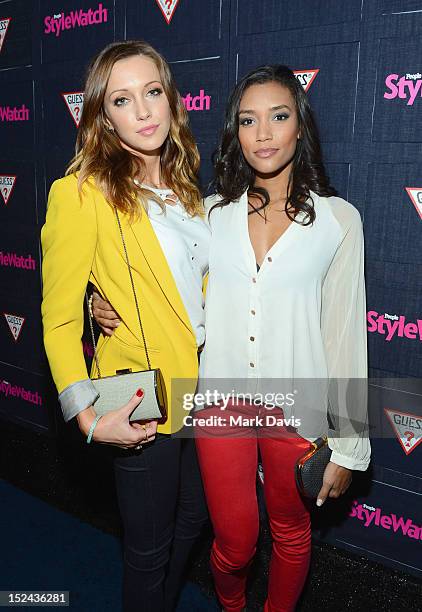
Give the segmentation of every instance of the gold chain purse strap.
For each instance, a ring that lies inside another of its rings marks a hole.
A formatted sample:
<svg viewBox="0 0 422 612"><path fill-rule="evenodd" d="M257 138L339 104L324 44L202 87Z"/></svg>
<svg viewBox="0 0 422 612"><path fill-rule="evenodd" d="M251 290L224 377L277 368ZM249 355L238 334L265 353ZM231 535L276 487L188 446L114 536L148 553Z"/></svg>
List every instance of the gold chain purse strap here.
<svg viewBox="0 0 422 612"><path fill-rule="evenodd" d="M152 370L151 364L148 351L142 322L140 314L140 310L135 288L132 272L130 265L128 254L120 219L117 208L115 208L115 212L121 238L125 255L126 262L128 269L133 294L143 343L147 360L148 370ZM97 352L97 346L95 338L92 320L92 309L86 293L85 296L88 308L90 328L94 351L94 356L98 373L98 378L101 378L101 374Z"/></svg>

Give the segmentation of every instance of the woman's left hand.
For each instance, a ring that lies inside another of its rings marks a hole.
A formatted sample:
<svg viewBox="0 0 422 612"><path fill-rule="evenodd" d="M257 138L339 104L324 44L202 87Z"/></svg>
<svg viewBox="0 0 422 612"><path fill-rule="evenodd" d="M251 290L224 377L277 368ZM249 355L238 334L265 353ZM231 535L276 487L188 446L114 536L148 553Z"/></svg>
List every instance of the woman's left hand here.
<svg viewBox="0 0 422 612"><path fill-rule="evenodd" d="M345 492L349 487L352 480L352 471L336 464L330 461L326 466L323 478L323 485L318 494L316 504L317 506L321 506L325 501L327 497L336 498L345 493Z"/></svg>

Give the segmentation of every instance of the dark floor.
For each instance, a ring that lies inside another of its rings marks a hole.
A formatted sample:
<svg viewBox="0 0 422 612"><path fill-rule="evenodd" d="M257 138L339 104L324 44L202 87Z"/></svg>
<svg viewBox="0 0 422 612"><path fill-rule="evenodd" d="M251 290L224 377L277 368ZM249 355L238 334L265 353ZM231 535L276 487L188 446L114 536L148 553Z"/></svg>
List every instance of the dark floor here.
<svg viewBox="0 0 422 612"><path fill-rule="evenodd" d="M106 533L76 518L17 488L4 480L0 480L0 499L8 502L2 506L0 529L0 540L2 544L2 553L0 557L0 590L57 592L64 591L69 593L69 612L121 612L122 559L121 540L115 536ZM195 583L186 580L176 612L193 612L197 610L205 612L218 612L217 603L214 598L207 597Z"/></svg>
<svg viewBox="0 0 422 612"><path fill-rule="evenodd" d="M106 533L118 536L122 533L115 498L110 492L113 488L111 465L106 447L89 447L81 444L78 432L68 426L65 437L51 438L0 419L0 478L93 526ZM349 610L368 612L410 612L422 610L422 594L421 583L415 578L326 544L314 542L311 571L300 602L297 608L298 612L314 612L322 608L325 612ZM270 538L265 520L262 526L258 552L251 573L248 601L248 611L262 610L266 590L267 572L270 547ZM205 596L214 597L208 563L208 553L212 534L208 530L195 553L189 579L198 585ZM192 603L192 611L202 609Z"/></svg>

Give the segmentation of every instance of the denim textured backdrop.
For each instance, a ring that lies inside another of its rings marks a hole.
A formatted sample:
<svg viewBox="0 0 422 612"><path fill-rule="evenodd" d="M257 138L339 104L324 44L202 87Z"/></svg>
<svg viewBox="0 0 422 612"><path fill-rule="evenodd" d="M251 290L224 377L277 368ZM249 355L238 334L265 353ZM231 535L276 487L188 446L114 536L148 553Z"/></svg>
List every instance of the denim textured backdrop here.
<svg viewBox="0 0 422 612"><path fill-rule="evenodd" d="M0 0L0 312L0 410L3 416L54 434L58 409L42 345L39 231L44 221L47 192L52 181L60 176L73 153L86 63L94 53L113 40L143 38L161 50L171 64L202 155L202 178L205 185L211 177L211 156L217 142L227 95L237 78L258 64L280 62L305 73L318 71L308 90L319 123L327 169L338 192L358 208L364 220L368 309L373 322L368 328L371 375L380 378L371 395L371 419L381 440L374 436L371 483L339 526L317 531L318 536L412 573L422 574L422 526L421 496L422 492L421 465L422 445L413 444L421 432L421 420L401 429L404 447L398 442L385 409L421 416L421 384L414 384L410 393L407 378L419 379L422 372L422 316L421 305L422 271L422 38L422 0L143 0ZM401 321L391 338L387 337L383 321ZM93 351L88 342L84 343L87 358ZM413 445L405 452L408 438Z"/></svg>

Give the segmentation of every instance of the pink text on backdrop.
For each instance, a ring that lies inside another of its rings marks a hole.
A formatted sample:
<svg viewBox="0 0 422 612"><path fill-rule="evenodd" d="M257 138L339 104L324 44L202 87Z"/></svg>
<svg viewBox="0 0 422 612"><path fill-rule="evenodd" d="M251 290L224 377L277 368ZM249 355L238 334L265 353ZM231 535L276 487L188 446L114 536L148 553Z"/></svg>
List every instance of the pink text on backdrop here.
<svg viewBox="0 0 422 612"><path fill-rule="evenodd" d="M401 516L397 517L396 513L382 514L382 508L375 508L366 504L361 504L356 500L352 501L354 505L348 515L352 518L356 518L362 522L365 528L372 526L380 527L387 530L391 530L395 533L417 540L422 539L422 527L413 523L412 519L405 519Z"/></svg>
<svg viewBox="0 0 422 612"><path fill-rule="evenodd" d="M42 398L38 391L32 391L28 390L21 386L17 385L12 385L8 382L3 379L0 383L0 393L4 394L7 399L13 398L22 399L27 402L41 406L42 406Z"/></svg>
<svg viewBox="0 0 422 612"><path fill-rule="evenodd" d="M407 100L407 105L411 107L414 103L417 96L422 97L422 74L418 73L412 74L407 73L404 77L397 74L393 73L386 77L385 84L388 90L384 94L384 98L389 100L397 98Z"/></svg>
<svg viewBox="0 0 422 612"><path fill-rule="evenodd" d="M10 106L0 106L0 119L2 122L27 121L29 120L29 109L23 103L20 108L16 107L11 108Z"/></svg>
<svg viewBox="0 0 422 612"><path fill-rule="evenodd" d="M406 317L403 315L391 315L387 313L380 314L376 311L372 310L367 313L368 332L384 335L387 342L391 341L394 336L401 337L405 337L413 340L418 339L422 342L422 319L419 319L415 322L410 322L406 323Z"/></svg>
<svg viewBox="0 0 422 612"><path fill-rule="evenodd" d="M108 18L108 9L103 7L101 2L96 10L91 8L89 10L85 11L81 9L77 10L72 10L69 14L65 15L63 12L52 16L46 16L44 19L44 34L54 34L58 38L64 30L70 30L79 27L84 27L101 24L107 22Z"/></svg>
<svg viewBox="0 0 422 612"><path fill-rule="evenodd" d="M35 271L36 267L36 263L34 259L29 253L27 257L18 255L14 252L7 252L0 251L0 265L6 267L11 267L20 269L29 270Z"/></svg>
<svg viewBox="0 0 422 612"><path fill-rule="evenodd" d="M92 344L86 341L83 341L83 353L87 356L91 358L94 356L94 349Z"/></svg>
<svg viewBox="0 0 422 612"><path fill-rule="evenodd" d="M201 111L210 110L211 104L211 95L206 95L203 89L201 89L198 95L193 97L191 93L187 93L182 99L183 102L187 111Z"/></svg>

